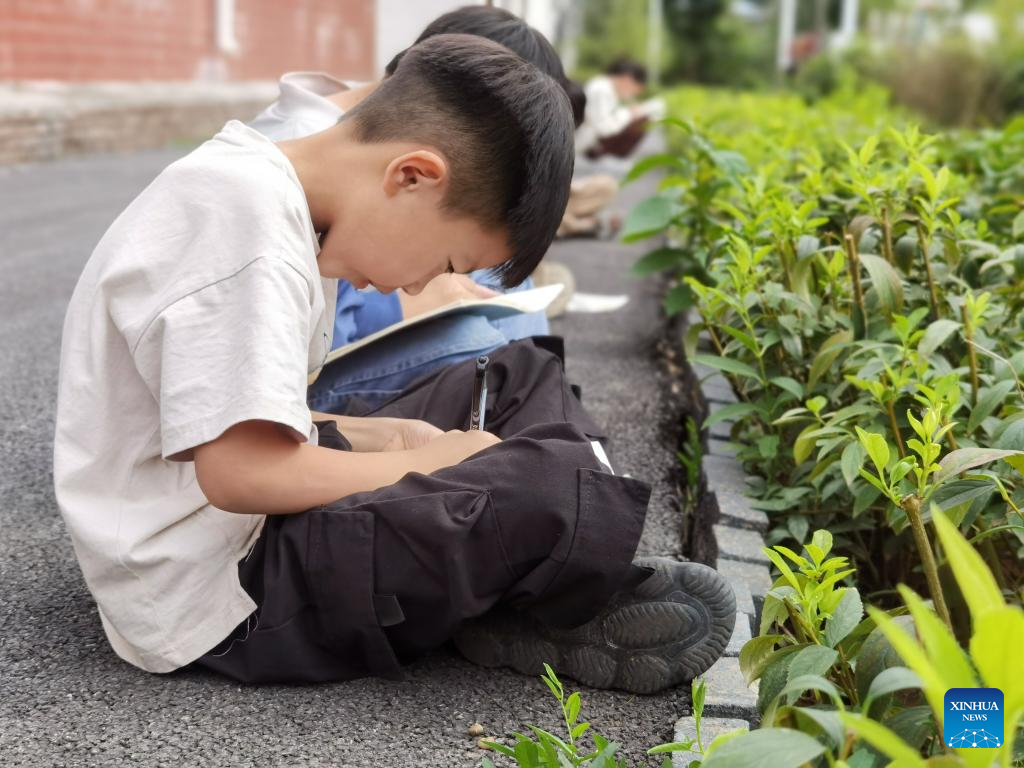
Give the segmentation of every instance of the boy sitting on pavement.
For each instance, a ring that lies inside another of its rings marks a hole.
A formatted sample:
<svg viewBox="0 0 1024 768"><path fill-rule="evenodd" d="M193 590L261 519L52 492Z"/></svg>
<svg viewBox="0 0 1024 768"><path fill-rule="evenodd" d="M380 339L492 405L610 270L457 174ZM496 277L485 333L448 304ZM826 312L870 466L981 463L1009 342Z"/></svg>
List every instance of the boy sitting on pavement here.
<svg viewBox="0 0 1024 768"><path fill-rule="evenodd" d="M329 351L336 280L416 293L437 274L496 268L509 286L528 276L550 243L564 211L572 168L572 122L561 86L501 46L478 38L454 35L435 37L408 51L394 75L328 131L276 145L238 121L159 175L106 232L85 268L69 305L62 346L54 463L55 493L111 646L124 660L151 672L169 672L194 663L246 682L311 682L400 673L400 667L454 636L471 660L536 672L544 660L588 684L651 692L697 675L719 656L732 630L734 603L729 586L710 568L655 558L633 562L650 490L641 482L609 473L591 445L601 434L568 389L558 358L526 340L504 347L493 356L488 432L466 431L472 364L447 367L367 418L311 414L306 405L306 379ZM635 611L638 603L657 603L657 611Z"/></svg>

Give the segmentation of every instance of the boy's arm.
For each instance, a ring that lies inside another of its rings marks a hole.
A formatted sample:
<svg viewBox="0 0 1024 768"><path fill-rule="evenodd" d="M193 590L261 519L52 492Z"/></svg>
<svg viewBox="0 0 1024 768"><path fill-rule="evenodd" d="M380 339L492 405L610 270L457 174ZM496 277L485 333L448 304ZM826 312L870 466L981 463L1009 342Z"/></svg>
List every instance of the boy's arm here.
<svg viewBox="0 0 1024 768"><path fill-rule="evenodd" d="M500 440L489 433L477 431L444 433L420 448L382 452L356 453L298 443L281 425L266 421L245 421L233 426L216 439L194 448L195 469L200 488L214 506L229 512L256 514L290 514L332 502L354 493L373 490L392 484L409 472L429 473L454 465Z"/></svg>
<svg viewBox="0 0 1024 768"><path fill-rule="evenodd" d="M424 421L411 419L384 417L363 417L341 416L327 413L310 412L314 421L334 421L340 431L350 443L353 451L362 452L396 451L406 449L417 448L442 435L443 431Z"/></svg>

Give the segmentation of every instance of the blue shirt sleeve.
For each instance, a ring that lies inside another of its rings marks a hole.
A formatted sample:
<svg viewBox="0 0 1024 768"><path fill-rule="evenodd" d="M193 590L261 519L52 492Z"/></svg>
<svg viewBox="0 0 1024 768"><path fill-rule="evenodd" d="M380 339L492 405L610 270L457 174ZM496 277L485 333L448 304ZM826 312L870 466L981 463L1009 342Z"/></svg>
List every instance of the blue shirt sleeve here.
<svg viewBox="0 0 1024 768"><path fill-rule="evenodd" d="M356 341L388 326L401 321L402 315L397 293L392 293L387 295L375 292L360 293L349 281L339 280L335 323L332 349Z"/></svg>

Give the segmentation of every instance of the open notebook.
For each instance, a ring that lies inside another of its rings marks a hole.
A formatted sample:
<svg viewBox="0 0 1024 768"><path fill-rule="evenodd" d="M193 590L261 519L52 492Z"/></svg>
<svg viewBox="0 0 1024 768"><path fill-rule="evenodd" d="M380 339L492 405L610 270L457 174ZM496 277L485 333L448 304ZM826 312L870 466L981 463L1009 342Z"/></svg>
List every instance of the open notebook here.
<svg viewBox="0 0 1024 768"><path fill-rule="evenodd" d="M325 366L358 350L400 332L406 328L420 324L442 316L459 313L471 313L484 316L491 320L523 313L543 311L564 289L563 284L553 284L537 288L509 293L485 299L463 299L391 325L361 339L333 350L327 356L324 361ZM310 376L311 381L316 378L318 371Z"/></svg>

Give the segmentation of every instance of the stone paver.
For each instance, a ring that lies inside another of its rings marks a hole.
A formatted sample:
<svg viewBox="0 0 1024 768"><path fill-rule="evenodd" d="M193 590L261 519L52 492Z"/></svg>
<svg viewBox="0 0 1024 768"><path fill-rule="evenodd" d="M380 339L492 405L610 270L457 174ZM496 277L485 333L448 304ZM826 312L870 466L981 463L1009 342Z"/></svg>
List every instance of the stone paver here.
<svg viewBox="0 0 1024 768"><path fill-rule="evenodd" d="M717 736L741 729L749 729L749 721L735 718L701 717L701 743L706 750ZM675 728L674 742L696 741L697 734L696 720L691 716L678 719ZM692 757L685 752L673 753L673 768L688 768Z"/></svg>
<svg viewBox="0 0 1024 768"><path fill-rule="evenodd" d="M740 717L747 718L756 717L757 683L748 687L740 671L738 658L730 656L723 656L704 675L708 690L705 706L705 714L721 717Z"/></svg>
<svg viewBox="0 0 1024 768"><path fill-rule="evenodd" d="M762 550L764 543L763 537L756 531L718 524L714 526L714 531L719 547L719 557L724 558L759 564L768 564L769 560Z"/></svg>

